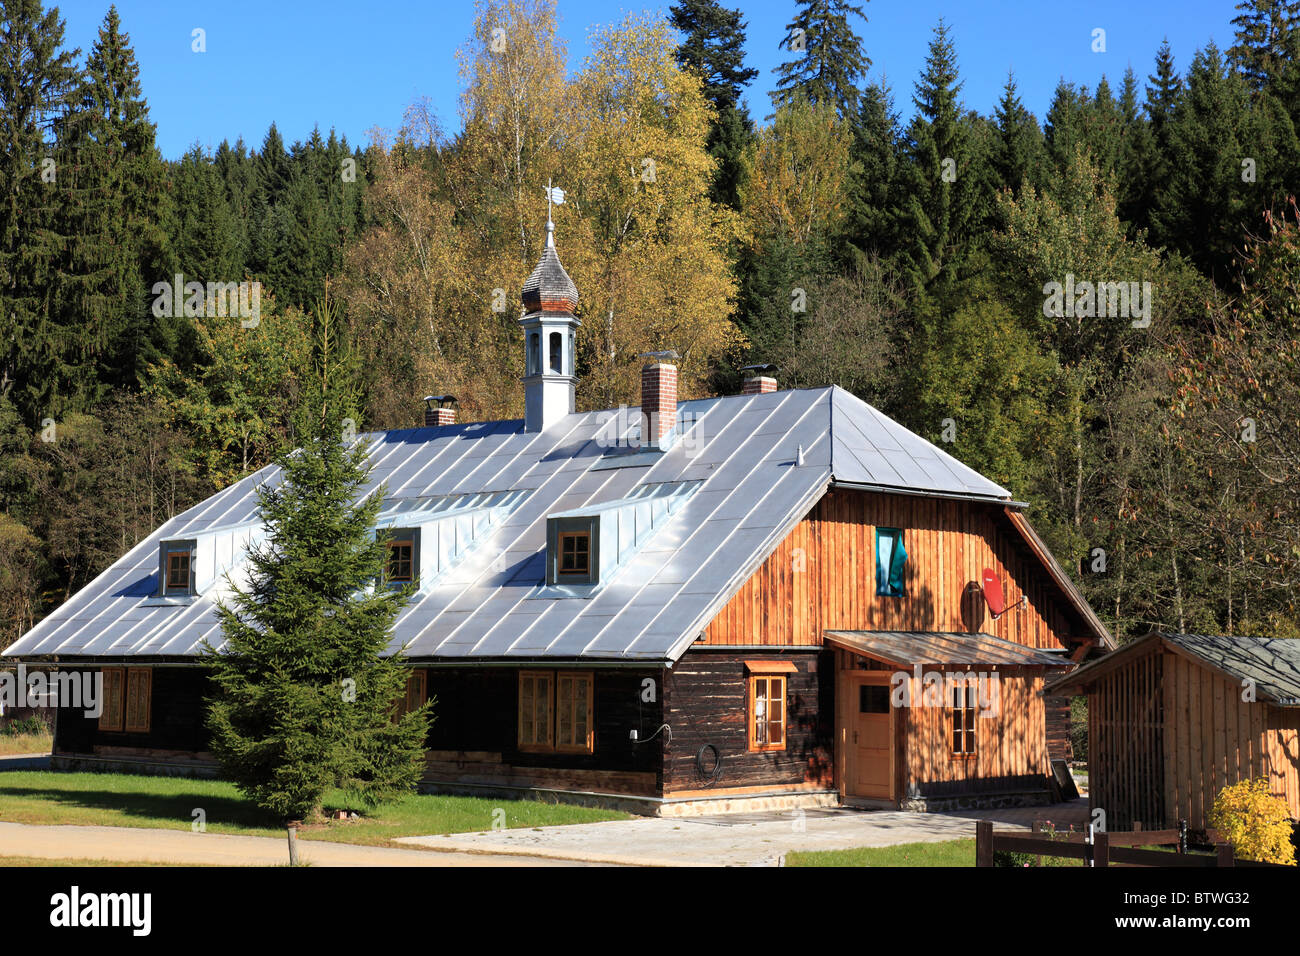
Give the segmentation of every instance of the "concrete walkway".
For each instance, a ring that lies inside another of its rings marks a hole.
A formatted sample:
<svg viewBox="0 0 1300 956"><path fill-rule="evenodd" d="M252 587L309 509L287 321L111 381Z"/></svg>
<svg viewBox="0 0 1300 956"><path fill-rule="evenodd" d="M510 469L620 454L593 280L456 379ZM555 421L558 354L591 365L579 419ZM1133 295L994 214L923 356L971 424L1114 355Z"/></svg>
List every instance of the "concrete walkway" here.
<svg viewBox="0 0 1300 956"><path fill-rule="evenodd" d="M946 814L874 810L835 809L688 818L653 818L528 829L400 838L397 842L440 848L628 865L686 866L775 866L783 855L793 851L830 850L974 838L976 821L988 819L1007 829L1028 829L1035 820L1050 820L1058 830L1087 828L1087 800L1083 799L1049 807L965 812Z"/></svg>
<svg viewBox="0 0 1300 956"><path fill-rule="evenodd" d="M51 765L51 754L21 754L19 755L0 755L0 772L11 770L49 770Z"/></svg>
<svg viewBox="0 0 1300 956"><path fill-rule="evenodd" d="M34 857L44 859L84 859L134 863L200 864L242 866L288 865L287 839L156 829L123 827L30 825L0 822L0 856ZM502 855L372 847L299 839L300 860L315 866L403 866L448 867L582 865L574 862Z"/></svg>

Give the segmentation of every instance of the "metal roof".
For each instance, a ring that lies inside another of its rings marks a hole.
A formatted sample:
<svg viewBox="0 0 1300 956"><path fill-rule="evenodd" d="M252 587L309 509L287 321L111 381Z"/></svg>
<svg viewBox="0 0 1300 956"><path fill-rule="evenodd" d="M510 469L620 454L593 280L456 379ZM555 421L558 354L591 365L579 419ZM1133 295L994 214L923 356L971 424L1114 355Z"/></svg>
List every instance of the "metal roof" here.
<svg viewBox="0 0 1300 956"><path fill-rule="evenodd" d="M1009 493L845 391L832 387L681 402L675 442L663 453L616 456L610 440L626 443L640 431L638 410L568 414L544 432L526 433L520 420L462 424L365 434L372 469L371 486L387 482L384 523L403 526L430 512L454 538L435 579L414 596L395 623L392 648L418 658L563 658L675 661L835 480L884 489L939 493L1006 503ZM268 466L170 520L37 625L4 653L11 656L193 656L205 638L220 643L214 602L223 590L215 583L187 604L156 599L159 543L194 538L200 577L217 583L228 570L238 582L243 548L258 535L256 485L279 480L279 469ZM536 593L545 580L546 517L639 497L646 486L692 482L693 492L590 594L539 599Z"/></svg>
<svg viewBox="0 0 1300 956"><path fill-rule="evenodd" d="M1153 642L1161 642L1175 652L1182 651L1232 679L1253 682L1257 698L1282 706L1300 706L1300 639L1191 634L1174 634L1154 631L1124 645L1119 650L1086 665L1049 687L1049 692L1078 692L1092 679L1118 667Z"/></svg>
<svg viewBox="0 0 1300 956"><path fill-rule="evenodd" d="M1073 663L1065 657L1022 645L985 633L869 631L824 631L826 641L895 665L974 666L995 666L1072 667Z"/></svg>

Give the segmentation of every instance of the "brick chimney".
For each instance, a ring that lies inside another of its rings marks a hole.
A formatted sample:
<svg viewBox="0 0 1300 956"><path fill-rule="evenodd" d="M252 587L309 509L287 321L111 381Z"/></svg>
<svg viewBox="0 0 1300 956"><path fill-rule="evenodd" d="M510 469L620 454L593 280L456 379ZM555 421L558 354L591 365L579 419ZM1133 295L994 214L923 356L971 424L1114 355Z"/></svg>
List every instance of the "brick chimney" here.
<svg viewBox="0 0 1300 956"><path fill-rule="evenodd" d="M641 371L642 396L641 405L641 424L642 448L650 450L664 450L675 428L677 413L677 397L678 369L670 361L679 357L675 351L645 353L639 357L651 359Z"/></svg>
<svg viewBox="0 0 1300 956"><path fill-rule="evenodd" d="M741 371L745 374L741 394L746 395L760 394L778 391L777 380L771 375L778 369L773 365L752 365L744 367Z"/></svg>
<svg viewBox="0 0 1300 956"><path fill-rule="evenodd" d="M431 395L424 398L426 405L424 416L425 427L435 427L455 424L457 416L456 407L457 398L451 395Z"/></svg>

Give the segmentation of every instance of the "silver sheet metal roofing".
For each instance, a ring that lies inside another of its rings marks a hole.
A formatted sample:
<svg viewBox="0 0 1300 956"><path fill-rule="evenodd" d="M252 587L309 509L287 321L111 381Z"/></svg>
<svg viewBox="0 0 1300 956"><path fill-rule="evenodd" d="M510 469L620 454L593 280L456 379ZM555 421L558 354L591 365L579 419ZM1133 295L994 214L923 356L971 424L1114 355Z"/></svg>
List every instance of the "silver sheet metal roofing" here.
<svg viewBox="0 0 1300 956"><path fill-rule="evenodd" d="M1069 668L1075 665L1067 657L1035 649L984 633L865 631L824 631L825 640L896 665L971 666L1023 666Z"/></svg>
<svg viewBox="0 0 1300 956"><path fill-rule="evenodd" d="M1191 634L1174 634L1154 631L1126 644L1117 651L1091 662L1049 687L1049 692L1078 692L1099 672L1105 672L1122 665L1123 660L1138 654L1153 641L1160 641L1175 650L1181 650L1232 679L1253 682L1257 699L1288 707L1300 707L1300 639Z"/></svg>
<svg viewBox="0 0 1300 956"><path fill-rule="evenodd" d="M387 482L386 510L411 510L420 499L512 493L509 513L491 523L479 522L476 540L409 603L396 622L392 648L414 658L471 659L571 658L633 662L676 660L765 558L819 499L831 482L1007 502L1010 493L840 388L830 387L681 402L676 441L665 453L616 455L609 438L626 443L639 432L639 410L573 413L542 433L525 433L522 421L500 421L366 434L374 484ZM199 653L203 639L221 643L214 603L220 590L214 585L186 604L165 604L156 600L159 544L222 529L258 524L256 485L279 480L277 467L258 471L167 522L10 647L7 656L114 657L188 657ZM627 499L643 486L671 482L695 483L690 495L600 587L585 596L548 596L545 581L546 516Z"/></svg>

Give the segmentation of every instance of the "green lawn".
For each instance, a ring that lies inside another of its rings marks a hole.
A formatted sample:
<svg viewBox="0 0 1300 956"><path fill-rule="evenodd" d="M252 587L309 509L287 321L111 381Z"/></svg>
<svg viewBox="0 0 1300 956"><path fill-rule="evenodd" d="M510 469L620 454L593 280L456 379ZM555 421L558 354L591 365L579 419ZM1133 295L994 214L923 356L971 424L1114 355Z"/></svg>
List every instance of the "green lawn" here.
<svg viewBox="0 0 1300 956"><path fill-rule="evenodd" d="M975 862L975 839L961 839L952 841L902 844L893 846L827 851L798 852L787 854L786 866L815 867L973 867Z"/></svg>
<svg viewBox="0 0 1300 956"><path fill-rule="evenodd" d="M13 771L0 774L0 821L38 824L119 826L191 830L195 808L205 812L207 832L282 837L285 830L238 793L231 782L109 773L69 773L50 771ZM412 794L355 821L334 821L301 829L300 838L369 845L387 845L394 837L490 830L496 809L505 811L505 827L516 828L630 819L625 813L525 800L501 800ZM326 798L326 810L340 806L341 794Z"/></svg>

